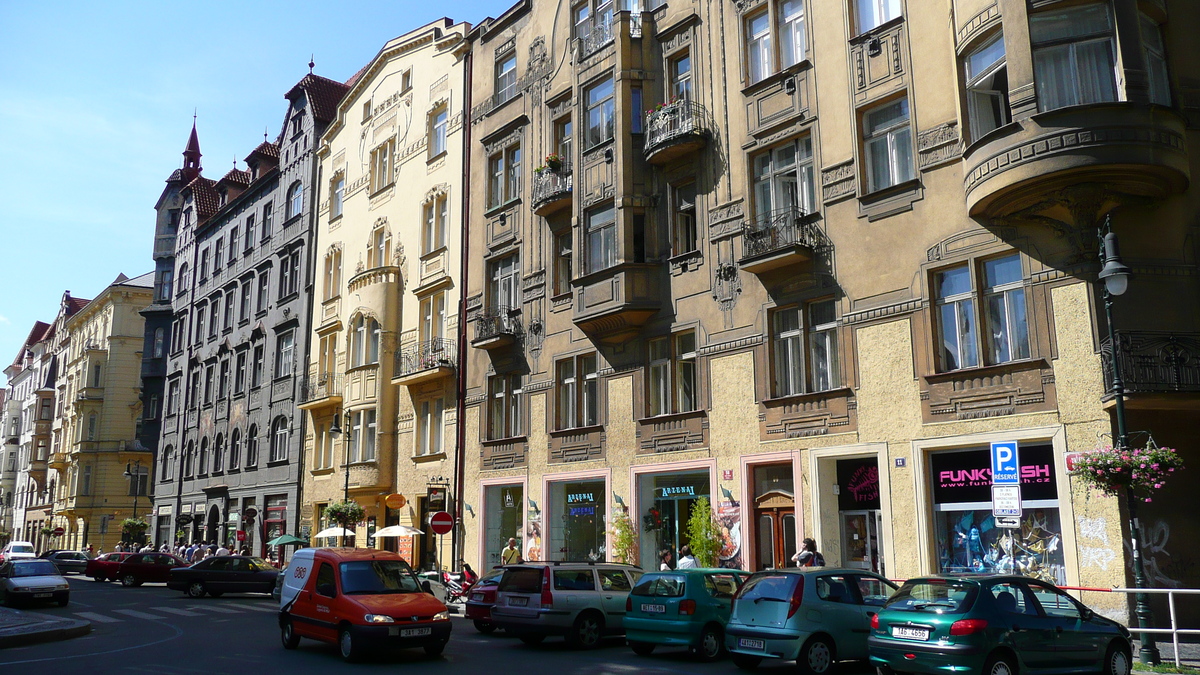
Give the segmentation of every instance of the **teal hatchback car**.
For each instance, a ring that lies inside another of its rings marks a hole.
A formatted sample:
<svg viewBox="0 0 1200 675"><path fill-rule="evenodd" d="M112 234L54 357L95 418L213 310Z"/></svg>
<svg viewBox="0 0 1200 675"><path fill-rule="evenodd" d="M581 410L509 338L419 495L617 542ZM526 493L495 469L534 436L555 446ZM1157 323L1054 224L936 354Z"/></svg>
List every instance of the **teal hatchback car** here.
<svg viewBox="0 0 1200 675"><path fill-rule="evenodd" d="M686 647L703 661L713 661L724 654L724 630L729 618L732 598L749 573L736 570L694 568L644 574L627 598L624 623L628 645L639 655L649 655L658 645Z"/></svg>
<svg viewBox="0 0 1200 675"><path fill-rule="evenodd" d="M870 660L881 675L904 672L920 675L950 675L956 673L980 673L984 675L1022 675L1088 673L1107 675L1129 675L1132 666L1129 631L1117 622L1103 618L1052 584L1020 576L935 576L908 580L889 600L873 619L869 642Z"/></svg>

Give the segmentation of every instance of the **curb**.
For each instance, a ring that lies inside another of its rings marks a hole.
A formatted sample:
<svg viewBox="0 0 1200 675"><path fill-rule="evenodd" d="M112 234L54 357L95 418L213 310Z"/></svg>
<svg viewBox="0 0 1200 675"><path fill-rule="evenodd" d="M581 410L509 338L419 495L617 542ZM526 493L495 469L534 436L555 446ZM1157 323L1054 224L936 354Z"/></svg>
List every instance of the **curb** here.
<svg viewBox="0 0 1200 675"><path fill-rule="evenodd" d="M7 634L0 634L0 649L49 642L65 640L86 635L92 631L92 626L89 621L81 620L56 620L52 621L56 626L48 629L25 632L17 630Z"/></svg>

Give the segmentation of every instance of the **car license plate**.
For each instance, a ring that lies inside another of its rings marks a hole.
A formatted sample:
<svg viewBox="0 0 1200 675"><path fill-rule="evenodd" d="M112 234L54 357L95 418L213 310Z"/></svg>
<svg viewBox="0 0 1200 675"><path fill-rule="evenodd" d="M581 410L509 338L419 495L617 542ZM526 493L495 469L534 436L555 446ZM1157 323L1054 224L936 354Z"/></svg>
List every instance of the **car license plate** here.
<svg viewBox="0 0 1200 675"><path fill-rule="evenodd" d="M510 597L508 600L508 606L517 606L524 607L528 605L528 598L524 597Z"/></svg>
<svg viewBox="0 0 1200 675"><path fill-rule="evenodd" d="M666 610L665 605L657 604L641 604L641 611L645 613L665 613Z"/></svg>
<svg viewBox="0 0 1200 675"><path fill-rule="evenodd" d="M738 643L738 647L744 649L765 650L765 644L763 640L743 638L739 638Z"/></svg>
<svg viewBox="0 0 1200 675"><path fill-rule="evenodd" d="M474 601L480 602L484 601L484 593L475 593L471 595L471 600Z"/></svg>
<svg viewBox="0 0 1200 675"><path fill-rule="evenodd" d="M928 640L930 632L929 629L899 626L895 626L891 628L891 636L898 638L916 640Z"/></svg>
<svg viewBox="0 0 1200 675"><path fill-rule="evenodd" d="M402 629L401 633L401 637L410 637L427 636L431 635L431 627L423 627L421 628Z"/></svg>
<svg viewBox="0 0 1200 675"><path fill-rule="evenodd" d="M52 597L52 593L35 593L37 594L33 594L33 597L38 599L43 598L48 598Z"/></svg>

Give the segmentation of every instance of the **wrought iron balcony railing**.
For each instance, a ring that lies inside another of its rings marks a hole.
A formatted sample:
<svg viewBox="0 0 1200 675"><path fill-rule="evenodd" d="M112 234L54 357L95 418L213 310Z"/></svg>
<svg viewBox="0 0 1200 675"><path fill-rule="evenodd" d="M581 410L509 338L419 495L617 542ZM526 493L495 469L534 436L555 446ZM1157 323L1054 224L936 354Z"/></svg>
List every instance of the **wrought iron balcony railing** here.
<svg viewBox="0 0 1200 675"><path fill-rule="evenodd" d="M614 40L613 17L610 13L597 18L589 24L580 27L581 56L589 56Z"/></svg>
<svg viewBox="0 0 1200 675"><path fill-rule="evenodd" d="M831 245L826 235L816 224L819 213L807 214L797 206L792 206L759 214L743 226L743 259L753 258L796 246L807 247L815 252L825 249Z"/></svg>
<svg viewBox="0 0 1200 675"><path fill-rule="evenodd" d="M573 188L572 168L569 160L563 162L558 169L545 168L539 172L535 172L532 182L531 193L533 207L536 211L539 206L571 193Z"/></svg>
<svg viewBox="0 0 1200 675"><path fill-rule="evenodd" d="M341 396L343 389L342 375L330 372L306 375L300 383L300 390L299 403L306 403L334 396Z"/></svg>
<svg viewBox="0 0 1200 675"><path fill-rule="evenodd" d="M1118 330L1120 369L1124 390L1128 393L1200 392L1200 334ZM1112 344L1106 338L1100 346L1107 392L1112 392Z"/></svg>
<svg viewBox="0 0 1200 675"><path fill-rule="evenodd" d="M522 330L519 311L507 306L502 305L484 309L478 316L475 323L475 342L487 341L492 339L506 337L515 338L520 336Z"/></svg>
<svg viewBox="0 0 1200 675"><path fill-rule="evenodd" d="M647 112L645 126L645 154L649 156L662 146L678 138L689 136L707 136L710 131L707 111L701 104L685 99L666 104L658 109Z"/></svg>
<svg viewBox="0 0 1200 675"><path fill-rule="evenodd" d="M455 340L440 338L437 338L421 342L406 349L396 352L393 377L401 377L426 370L443 367L455 367L457 360L457 344Z"/></svg>

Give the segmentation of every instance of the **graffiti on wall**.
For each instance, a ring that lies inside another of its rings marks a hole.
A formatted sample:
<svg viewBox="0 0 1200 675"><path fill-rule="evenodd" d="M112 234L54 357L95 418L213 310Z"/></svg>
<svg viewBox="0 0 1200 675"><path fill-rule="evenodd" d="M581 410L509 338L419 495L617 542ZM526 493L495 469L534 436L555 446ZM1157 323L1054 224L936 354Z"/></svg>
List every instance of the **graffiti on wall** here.
<svg viewBox="0 0 1200 675"><path fill-rule="evenodd" d="M1166 570L1172 567L1171 554L1167 549L1167 545L1170 535L1170 525L1161 519L1153 524L1142 528L1142 546L1143 564L1146 576L1152 587L1178 588L1183 586L1182 582L1168 576ZM1132 571L1132 546L1127 540L1124 544L1128 568Z"/></svg>
<svg viewBox="0 0 1200 675"><path fill-rule="evenodd" d="M1116 558L1117 553L1110 545L1108 534L1108 524L1105 517L1088 518L1081 516L1077 520L1080 539L1079 550L1081 567L1097 568L1106 572L1110 565ZM1092 545L1093 541L1103 545Z"/></svg>

